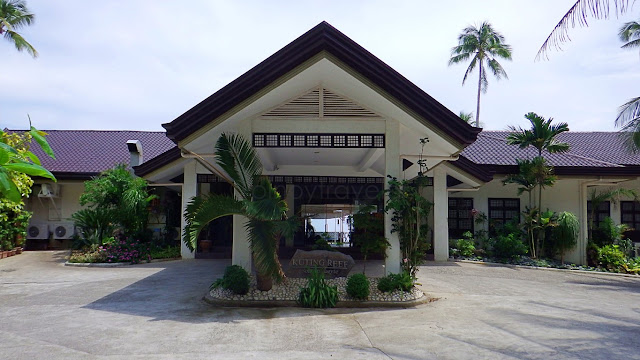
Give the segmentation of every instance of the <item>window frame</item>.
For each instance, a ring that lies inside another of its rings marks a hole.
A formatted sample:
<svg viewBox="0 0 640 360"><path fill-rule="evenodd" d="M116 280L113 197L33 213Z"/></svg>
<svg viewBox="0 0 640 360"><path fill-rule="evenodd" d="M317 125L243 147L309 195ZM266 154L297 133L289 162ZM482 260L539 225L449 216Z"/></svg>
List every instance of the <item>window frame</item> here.
<svg viewBox="0 0 640 360"><path fill-rule="evenodd" d="M491 236L495 235L497 231L496 225L496 220L500 220L502 225L509 221L513 219L514 217L507 218L505 215L507 211L516 211L516 216L519 224L521 217L521 199L516 197L517 198L488 198L488 213L489 231ZM494 218L492 212L494 210L499 210L503 211L503 216L499 218ZM506 201L517 201L517 206L507 207L504 205ZM502 206L498 207L492 205L492 201L502 201Z"/></svg>
<svg viewBox="0 0 640 360"><path fill-rule="evenodd" d="M601 206L606 204L606 210L604 209L596 209L595 215L595 219L593 221L594 228L598 228L600 224L604 219L604 217L600 220L600 215L606 214L605 218L606 217L611 217L611 202L609 201L605 201L600 204ZM587 221L591 221L591 206L592 202L591 201L587 201Z"/></svg>
<svg viewBox="0 0 640 360"><path fill-rule="evenodd" d="M474 199L469 197L448 197L448 224L449 238L456 238L454 239L462 238L462 233L469 231L473 234L475 230L475 226L472 211L474 208ZM462 221L470 221L470 228L467 227L461 228L460 225ZM459 203L470 201L470 207L467 205L461 207ZM456 216L451 218L451 211L456 210ZM468 210L468 217L461 217L460 214L465 214ZM452 210L451 203L453 200L456 204ZM452 219L455 223L455 227L452 227Z"/></svg>

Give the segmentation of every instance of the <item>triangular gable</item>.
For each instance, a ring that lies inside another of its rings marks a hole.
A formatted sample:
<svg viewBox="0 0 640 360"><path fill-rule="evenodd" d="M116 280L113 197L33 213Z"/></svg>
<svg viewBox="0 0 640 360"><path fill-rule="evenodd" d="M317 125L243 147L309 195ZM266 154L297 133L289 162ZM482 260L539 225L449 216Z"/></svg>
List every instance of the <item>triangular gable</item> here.
<svg viewBox="0 0 640 360"><path fill-rule="evenodd" d="M345 97L327 89L320 87L312 90L304 94L286 102L262 114L261 117L266 118L322 118L326 117L343 118L381 118L378 114L368 109Z"/></svg>
<svg viewBox="0 0 640 360"><path fill-rule="evenodd" d="M318 25L200 103L171 122L163 125L167 131L167 136L175 142L181 141L242 103L319 53L326 52L365 78L382 91L417 115L417 120L436 127L463 146L473 143L481 129L472 127L403 76L342 33L327 23L323 22Z"/></svg>

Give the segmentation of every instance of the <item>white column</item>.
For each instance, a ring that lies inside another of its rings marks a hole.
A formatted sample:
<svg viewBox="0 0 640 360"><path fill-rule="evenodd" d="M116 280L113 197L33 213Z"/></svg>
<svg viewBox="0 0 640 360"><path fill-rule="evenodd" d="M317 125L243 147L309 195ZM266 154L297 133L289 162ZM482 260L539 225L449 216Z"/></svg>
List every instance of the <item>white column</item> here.
<svg viewBox="0 0 640 360"><path fill-rule="evenodd" d="M588 239L588 213L587 209L588 193L588 188L586 183L582 182L580 185L580 216L578 217L581 225L580 228L579 238L576 247L579 253L579 263L583 265L587 265L587 255L586 255Z"/></svg>
<svg viewBox="0 0 640 360"><path fill-rule="evenodd" d="M192 160L184 166L184 177L182 191L182 215L185 212L187 205L193 197L197 196L197 185L196 162ZM183 241L181 241L181 255L183 259L191 259L195 258L195 252L193 252L187 248ZM181 238L186 225L186 222L183 215L182 217L181 222Z"/></svg>
<svg viewBox="0 0 640 360"><path fill-rule="evenodd" d="M295 194L295 185L291 184L286 184L286 191L285 198L287 205L288 209L287 213L287 217L291 217L295 215L295 210L294 206L295 198L294 200ZM285 239L285 245L288 247L294 247L294 240L293 236Z"/></svg>
<svg viewBox="0 0 640 360"><path fill-rule="evenodd" d="M446 180L447 176L445 169L441 167L436 167L433 171L434 179L433 183L434 199L434 206L433 210L434 226L433 230L434 238L434 257L435 261L447 261L449 257L449 248L448 244L449 240L448 229L448 197Z"/></svg>
<svg viewBox="0 0 640 360"><path fill-rule="evenodd" d="M232 264L241 266L251 274L252 269L252 256L246 228L247 218L240 215L233 215L233 233L232 256ZM235 194L237 198L238 196L237 190Z"/></svg>
<svg viewBox="0 0 640 360"><path fill-rule="evenodd" d="M400 162L399 141L400 131L399 124L396 120L386 119L385 149L385 176L388 175L398 178L400 177ZM392 213L385 213L384 219L385 223L385 236L388 240L391 246L386 250L385 270L386 274L395 273L400 273L400 268L401 254L399 241L397 233L391 233L392 225ZM388 179L385 179L385 189L388 189ZM384 200L386 205L387 198L386 194Z"/></svg>

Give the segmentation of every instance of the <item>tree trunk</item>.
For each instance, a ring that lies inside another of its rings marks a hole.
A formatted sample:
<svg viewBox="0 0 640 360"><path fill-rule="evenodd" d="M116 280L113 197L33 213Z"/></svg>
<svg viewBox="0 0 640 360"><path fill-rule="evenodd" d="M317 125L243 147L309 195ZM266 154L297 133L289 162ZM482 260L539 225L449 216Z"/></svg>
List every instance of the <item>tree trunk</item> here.
<svg viewBox="0 0 640 360"><path fill-rule="evenodd" d="M482 69L483 71L482 62L479 67L479 79L478 86L477 99L476 120L475 125L476 127L480 127L479 119L480 107L481 90L482 84Z"/></svg>
<svg viewBox="0 0 640 360"><path fill-rule="evenodd" d="M256 275L257 285L257 289L260 291L270 291L273 285L273 279L271 275L267 275L257 272Z"/></svg>

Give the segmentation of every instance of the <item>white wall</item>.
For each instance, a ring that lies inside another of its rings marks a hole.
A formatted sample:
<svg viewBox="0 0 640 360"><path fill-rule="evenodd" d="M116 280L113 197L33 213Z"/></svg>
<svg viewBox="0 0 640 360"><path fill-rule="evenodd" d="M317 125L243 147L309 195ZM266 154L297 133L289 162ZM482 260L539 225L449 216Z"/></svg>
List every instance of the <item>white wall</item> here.
<svg viewBox="0 0 640 360"><path fill-rule="evenodd" d="M59 197L53 198L53 202L48 198L38 198L39 184L34 185L34 191L26 202L28 210L33 212L33 214L31 222L71 222L71 215L84 207L79 205L79 199L84 190L84 181L63 181L58 184L59 192ZM56 207L60 209L60 219L57 218L57 214L54 209L54 202Z"/></svg>
<svg viewBox="0 0 640 360"><path fill-rule="evenodd" d="M542 203L542 208L552 210L557 212L568 211L573 213L580 219L581 215L580 192L580 186L584 179L568 178L559 179L553 187L543 190ZM497 176L492 181L481 187L478 191L472 192L450 192L449 197L473 198L474 208L488 215L488 198L520 198L520 205L521 211L524 211L529 202L527 192L517 197L517 186L512 184L502 185L502 178ZM581 244L565 255L565 261L571 263L582 263ZM579 241L586 243L586 235L581 234ZM537 195L534 191L534 203L537 203ZM618 214L617 221L621 220ZM475 230L479 230L477 224Z"/></svg>

